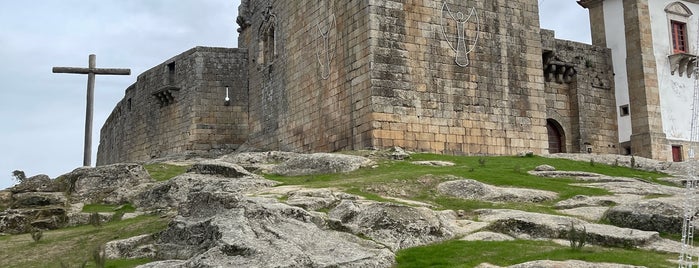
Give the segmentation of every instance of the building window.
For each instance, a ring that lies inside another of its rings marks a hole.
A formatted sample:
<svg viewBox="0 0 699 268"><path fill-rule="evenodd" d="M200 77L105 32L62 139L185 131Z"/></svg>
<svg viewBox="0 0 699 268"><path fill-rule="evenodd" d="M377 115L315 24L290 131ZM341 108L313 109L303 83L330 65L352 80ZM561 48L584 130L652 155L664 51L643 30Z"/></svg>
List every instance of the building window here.
<svg viewBox="0 0 699 268"><path fill-rule="evenodd" d="M629 109L629 105L628 104L618 107L620 108L619 112L620 116L628 116L630 113Z"/></svg>
<svg viewBox="0 0 699 268"><path fill-rule="evenodd" d="M671 29L672 41L673 53L686 53L688 52L687 48L687 44L686 23L676 21L672 20L671 23Z"/></svg>

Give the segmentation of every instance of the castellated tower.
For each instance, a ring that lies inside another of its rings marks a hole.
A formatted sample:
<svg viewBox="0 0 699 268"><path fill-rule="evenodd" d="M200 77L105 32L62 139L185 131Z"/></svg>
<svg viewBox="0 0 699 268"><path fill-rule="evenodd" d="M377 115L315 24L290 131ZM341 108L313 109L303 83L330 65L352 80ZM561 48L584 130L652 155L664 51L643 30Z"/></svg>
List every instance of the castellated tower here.
<svg viewBox="0 0 699 268"><path fill-rule="evenodd" d="M176 128L165 123L173 120L179 122L176 138L157 134L145 141L137 137L137 154L124 142L111 142L119 131L130 131L122 119L108 121L102 131L102 140L108 145L100 146L101 164L147 159L181 153L221 152L239 147L304 152L351 150L399 146L410 150L463 155L512 155L526 150L539 154L567 152L618 153L613 79L609 50L602 47L555 39L552 31L540 29L537 0L445 0L292 1L243 0L239 9L239 49L230 49L226 60L218 60L209 65L211 55L190 56L195 64L177 70L186 74L211 73L193 84L185 77L169 105L174 107L187 106L179 116L190 116L186 110L206 111L185 120L175 119L153 112L161 129ZM230 84L237 98L225 107L214 96L221 94L223 84ZM142 91L149 93L138 97L127 89L127 96L117 107L123 109L126 98L157 98L158 87L144 84ZM197 92L206 92L212 101L181 102ZM137 82L167 71L168 61ZM153 145L161 141L177 148L173 150ZM203 116L214 112L216 120ZM207 144L206 134L215 133ZM148 129L150 122L138 128ZM215 123L199 123L208 119Z"/></svg>

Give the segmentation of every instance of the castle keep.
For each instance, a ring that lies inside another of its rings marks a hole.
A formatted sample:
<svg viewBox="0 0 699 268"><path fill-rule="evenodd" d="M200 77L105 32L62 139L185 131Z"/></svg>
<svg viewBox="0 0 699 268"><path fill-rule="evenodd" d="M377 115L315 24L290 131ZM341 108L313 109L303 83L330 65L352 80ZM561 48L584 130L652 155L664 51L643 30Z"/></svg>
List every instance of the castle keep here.
<svg viewBox="0 0 699 268"><path fill-rule="evenodd" d="M555 39L553 32L539 27L538 1L534 0L445 1L427 0L299 1L243 0L239 9L238 48L193 48L141 74L116 107L102 129L97 164L144 160L178 154L228 152L243 146L254 149L306 152L348 150L399 146L410 150L452 154L512 155L525 150L540 154L563 152L615 153L619 151L613 76L610 50L602 47ZM225 102L226 87L231 100Z"/></svg>

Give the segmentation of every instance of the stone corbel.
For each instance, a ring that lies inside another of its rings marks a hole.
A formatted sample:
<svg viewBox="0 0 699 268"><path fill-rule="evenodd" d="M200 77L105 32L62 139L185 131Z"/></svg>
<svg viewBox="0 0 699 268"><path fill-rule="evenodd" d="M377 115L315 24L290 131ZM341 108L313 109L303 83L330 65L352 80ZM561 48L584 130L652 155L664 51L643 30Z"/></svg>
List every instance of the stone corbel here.
<svg viewBox="0 0 699 268"><path fill-rule="evenodd" d="M686 77L690 78L693 72L694 74L696 62L696 55L685 53L677 53L668 56L671 67L671 75L673 75L677 72L679 76L683 76L686 72Z"/></svg>
<svg viewBox="0 0 699 268"><path fill-rule="evenodd" d="M557 57L555 55L552 51L548 51L543 54L544 76L546 81L549 82L553 80L557 83L570 83L573 81L573 77L577 74L577 71L574 64L564 61Z"/></svg>
<svg viewBox="0 0 699 268"><path fill-rule="evenodd" d="M175 102L174 95L173 96L174 91L178 91L181 89L180 88L172 86L166 86L157 90L156 92L152 93L152 94L156 99L160 105L160 107L163 107Z"/></svg>

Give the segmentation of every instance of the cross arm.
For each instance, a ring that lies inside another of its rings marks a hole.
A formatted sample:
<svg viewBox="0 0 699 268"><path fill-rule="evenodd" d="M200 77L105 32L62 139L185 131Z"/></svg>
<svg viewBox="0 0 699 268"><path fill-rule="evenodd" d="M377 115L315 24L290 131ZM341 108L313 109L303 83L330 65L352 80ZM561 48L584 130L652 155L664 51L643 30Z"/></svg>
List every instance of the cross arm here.
<svg viewBox="0 0 699 268"><path fill-rule="evenodd" d="M52 70L53 73L61 73L84 74L89 74L91 73L103 75L130 75L131 71L130 69L114 68L89 68L67 67L53 67Z"/></svg>

